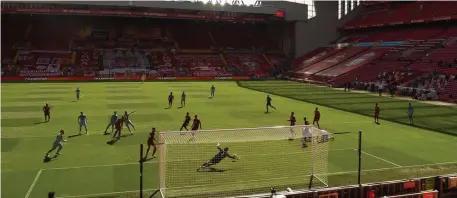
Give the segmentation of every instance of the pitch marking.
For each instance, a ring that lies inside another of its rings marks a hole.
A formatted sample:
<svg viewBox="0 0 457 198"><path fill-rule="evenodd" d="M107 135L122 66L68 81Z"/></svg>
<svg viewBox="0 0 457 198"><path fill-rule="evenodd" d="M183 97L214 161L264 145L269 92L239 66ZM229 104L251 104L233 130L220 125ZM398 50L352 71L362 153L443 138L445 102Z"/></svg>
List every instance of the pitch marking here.
<svg viewBox="0 0 457 198"><path fill-rule="evenodd" d="M383 161L393 165L397 167L403 167L400 165L385 159L369 153L367 152L362 151L362 153L375 158Z"/></svg>
<svg viewBox="0 0 457 198"><path fill-rule="evenodd" d="M28 191L27 190L27 195L26 193L25 198L28 198L30 195L34 187L40 176L42 172L42 169L40 169L37 174L32 183Z"/></svg>

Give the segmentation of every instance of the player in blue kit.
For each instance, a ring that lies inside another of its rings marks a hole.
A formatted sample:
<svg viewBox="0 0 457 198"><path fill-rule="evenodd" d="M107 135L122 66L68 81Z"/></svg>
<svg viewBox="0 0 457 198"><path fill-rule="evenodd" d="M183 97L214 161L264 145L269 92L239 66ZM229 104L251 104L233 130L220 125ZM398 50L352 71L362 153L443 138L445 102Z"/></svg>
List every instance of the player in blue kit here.
<svg viewBox="0 0 457 198"><path fill-rule="evenodd" d="M221 148L219 143L217 144L217 148L219 151L219 153L217 154L211 159L207 162L200 166L197 170L198 171L200 171L205 168L209 168L213 165L217 164L223 160L223 159L227 157L238 160L241 159L235 155L237 154L230 155L228 152L229 148L227 147L226 147L223 149Z"/></svg>
<svg viewBox="0 0 457 198"><path fill-rule="evenodd" d="M414 114L414 109L411 103L409 103L408 110L408 115L410 122L411 125L414 125L414 116L413 118Z"/></svg>
<svg viewBox="0 0 457 198"><path fill-rule="evenodd" d="M107 131L111 125L112 131L111 133L115 132L114 131L114 127L115 123L118 118L117 112L116 110L112 116L111 114L110 122L107 126L104 133L105 135L108 134Z"/></svg>
<svg viewBox="0 0 457 198"><path fill-rule="evenodd" d="M80 92L81 92L79 88L77 88L76 91L76 97L78 101L80 98Z"/></svg>
<svg viewBox="0 0 457 198"><path fill-rule="evenodd" d="M79 134L81 134L82 127L84 126L86 133L85 132L86 136L88 134L87 123L87 116L82 112L81 111L79 117L78 115L79 130Z"/></svg>
<svg viewBox="0 0 457 198"><path fill-rule="evenodd" d="M210 98L214 98L215 94L215 87L213 84L210 89L211 94L210 92Z"/></svg>
<svg viewBox="0 0 457 198"><path fill-rule="evenodd" d="M55 141L53 142L53 146L45 155L45 157L48 157L50 153L56 149L58 149L56 153L56 155L60 155L61 154L60 152L63 147L62 141L63 142L67 141L63 138L64 132L64 131L62 128L59 133L56 137Z"/></svg>
<svg viewBox="0 0 457 198"><path fill-rule="evenodd" d="M181 99L181 107L184 107L186 104L186 96L185 92L182 92Z"/></svg>

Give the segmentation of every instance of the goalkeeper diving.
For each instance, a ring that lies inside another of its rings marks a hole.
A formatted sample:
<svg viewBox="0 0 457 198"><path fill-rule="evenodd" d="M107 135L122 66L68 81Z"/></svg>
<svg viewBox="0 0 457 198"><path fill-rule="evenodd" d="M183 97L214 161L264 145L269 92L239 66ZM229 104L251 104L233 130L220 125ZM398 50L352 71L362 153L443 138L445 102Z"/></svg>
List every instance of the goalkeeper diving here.
<svg viewBox="0 0 457 198"><path fill-rule="evenodd" d="M212 159L200 166L197 170L198 171L199 171L205 168L209 168L214 165L218 164L220 162L225 158L227 157L238 160L241 159L235 154L232 155L228 153L229 148L227 147L226 146L223 150L220 146L220 143L217 144L217 148L219 151L219 153L215 155Z"/></svg>

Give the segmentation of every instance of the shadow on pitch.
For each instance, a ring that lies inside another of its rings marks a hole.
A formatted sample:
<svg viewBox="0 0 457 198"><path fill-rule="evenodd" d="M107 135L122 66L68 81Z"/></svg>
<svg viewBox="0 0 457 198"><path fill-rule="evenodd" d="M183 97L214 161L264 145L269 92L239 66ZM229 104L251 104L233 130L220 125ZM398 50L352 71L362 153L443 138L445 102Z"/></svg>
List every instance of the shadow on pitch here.
<svg viewBox="0 0 457 198"><path fill-rule="evenodd" d="M80 133L68 136L68 138L72 138L80 136L82 136L82 134L78 134Z"/></svg>
<svg viewBox="0 0 457 198"><path fill-rule="evenodd" d="M125 135L121 135L119 139L117 138L114 139L107 142L106 143L110 145L113 145L118 141L123 138L130 137L128 136L133 136L133 134L123 134Z"/></svg>
<svg viewBox="0 0 457 198"><path fill-rule="evenodd" d="M178 107L177 108L177 109L181 109L185 106L180 106Z"/></svg>
<svg viewBox="0 0 457 198"><path fill-rule="evenodd" d="M205 168L201 170L197 170L197 172L224 172L228 170L224 169L218 169L211 167L207 167L209 168Z"/></svg>
<svg viewBox="0 0 457 198"><path fill-rule="evenodd" d="M57 160L58 155L55 155L51 157L47 156L45 156L44 160L43 158L43 163L48 163L52 161Z"/></svg>
<svg viewBox="0 0 457 198"><path fill-rule="evenodd" d="M341 135L346 134L353 133L355 132L334 132L333 134L337 135Z"/></svg>
<svg viewBox="0 0 457 198"><path fill-rule="evenodd" d="M153 198L156 194L160 192L160 190L157 190L153 192L149 197L149 198Z"/></svg>
<svg viewBox="0 0 457 198"><path fill-rule="evenodd" d="M42 122L37 122L33 123L34 125L46 123L49 121L40 121Z"/></svg>
<svg viewBox="0 0 457 198"><path fill-rule="evenodd" d="M154 157L150 157L148 158L147 156L143 158L142 161L142 162L146 162L151 160L156 158Z"/></svg>
<svg viewBox="0 0 457 198"><path fill-rule="evenodd" d="M170 106L165 108L163 109L170 109L172 107Z"/></svg>

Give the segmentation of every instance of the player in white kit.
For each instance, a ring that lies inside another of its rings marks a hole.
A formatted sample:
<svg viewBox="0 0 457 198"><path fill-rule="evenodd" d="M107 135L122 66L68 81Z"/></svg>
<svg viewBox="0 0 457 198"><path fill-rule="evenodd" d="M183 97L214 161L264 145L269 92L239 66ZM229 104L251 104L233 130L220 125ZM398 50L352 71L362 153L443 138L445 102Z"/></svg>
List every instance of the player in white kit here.
<svg viewBox="0 0 457 198"><path fill-rule="evenodd" d="M45 156L46 157L48 157L51 152L58 148L57 153L56 151L56 155L60 155L61 154L60 152L63 147L62 141L63 142L67 141L63 138L64 132L64 131L65 130L61 129L54 142L53 143L52 149L47 152Z"/></svg>
<svg viewBox="0 0 457 198"><path fill-rule="evenodd" d="M319 143L328 142L330 140L334 140L333 136L327 131L325 130L321 130L321 138Z"/></svg>
<svg viewBox="0 0 457 198"><path fill-rule="evenodd" d="M129 126L131 126L135 129L133 130L136 130L135 127L132 122L129 118L129 115L135 112L135 111L128 113L126 110L124 113L124 121L125 125L129 131L131 135L132 133L133 135L133 133L130 128Z"/></svg>
<svg viewBox="0 0 457 198"><path fill-rule="evenodd" d="M312 141L312 137L311 126L305 126L302 130L302 147L304 148L308 147L307 144L307 143Z"/></svg>
<svg viewBox="0 0 457 198"><path fill-rule="evenodd" d="M84 126L86 133L85 132L86 136L88 134L87 123L87 116L82 112L81 111L79 117L78 115L79 130L79 134L81 134L82 127Z"/></svg>

